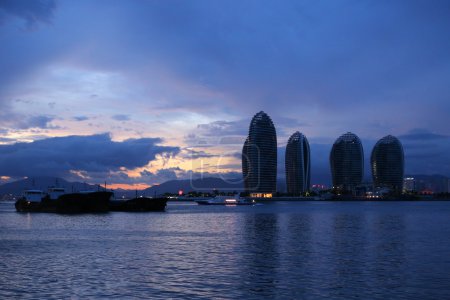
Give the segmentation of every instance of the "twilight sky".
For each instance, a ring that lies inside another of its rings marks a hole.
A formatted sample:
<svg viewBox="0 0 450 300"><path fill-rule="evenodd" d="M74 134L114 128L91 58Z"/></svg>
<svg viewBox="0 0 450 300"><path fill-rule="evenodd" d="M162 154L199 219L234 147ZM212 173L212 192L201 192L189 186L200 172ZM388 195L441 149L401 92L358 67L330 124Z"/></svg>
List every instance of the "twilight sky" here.
<svg viewBox="0 0 450 300"><path fill-rule="evenodd" d="M279 175L284 176L284 150L288 137L297 130L305 134L311 144L312 183L330 183L328 159L332 144L339 135L351 130L363 140L366 162L377 140L389 134L397 136L404 146L407 174L450 174L450 0L419 1L345 1L241 1L104 1L0 0L0 174L2 182L33 176L56 176L95 183L107 181L117 187L144 187L171 179L215 175L230 177L241 176L240 152L252 116L262 110L270 115L276 126L279 149ZM370 179L368 164L365 178Z"/></svg>

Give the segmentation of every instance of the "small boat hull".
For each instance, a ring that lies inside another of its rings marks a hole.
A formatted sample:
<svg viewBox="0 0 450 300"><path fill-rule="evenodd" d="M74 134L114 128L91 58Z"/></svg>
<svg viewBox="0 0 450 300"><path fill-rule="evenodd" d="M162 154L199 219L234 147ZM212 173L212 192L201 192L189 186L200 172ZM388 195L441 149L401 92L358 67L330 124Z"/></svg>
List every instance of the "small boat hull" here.
<svg viewBox="0 0 450 300"><path fill-rule="evenodd" d="M246 205L254 205L255 203L251 201L242 200L236 201L217 201L213 199L208 199L210 200L196 200L195 202L200 205L223 205L227 206Z"/></svg>
<svg viewBox="0 0 450 300"><path fill-rule="evenodd" d="M45 199L40 202L32 202L25 199L20 199L15 202L15 207L17 212L56 212L56 201L52 201Z"/></svg>
<svg viewBox="0 0 450 300"><path fill-rule="evenodd" d="M111 201L109 207L111 211L132 212L141 212L160 211L164 211L166 207L167 202L167 198L156 198L140 197L127 200L119 200Z"/></svg>
<svg viewBox="0 0 450 300"><path fill-rule="evenodd" d="M97 191L99 192L79 193L73 193L65 194L59 197L56 201L56 212L69 214L76 213L103 213L109 211L109 203L113 193L106 191Z"/></svg>
<svg viewBox="0 0 450 300"><path fill-rule="evenodd" d="M70 193L61 195L55 200L50 199L47 197L43 198L40 202L32 202L25 199L16 200L15 207L18 212L54 212L64 214L93 213L101 213L109 211L109 201L113 194L112 192L102 191L97 192L81 193Z"/></svg>

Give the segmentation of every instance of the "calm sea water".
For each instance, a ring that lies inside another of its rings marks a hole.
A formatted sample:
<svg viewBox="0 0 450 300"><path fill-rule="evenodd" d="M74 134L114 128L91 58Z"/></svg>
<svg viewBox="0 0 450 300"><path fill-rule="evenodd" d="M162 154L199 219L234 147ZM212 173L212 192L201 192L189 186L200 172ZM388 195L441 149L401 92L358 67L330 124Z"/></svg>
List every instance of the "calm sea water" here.
<svg viewBox="0 0 450 300"><path fill-rule="evenodd" d="M273 298L320 299L450 299L450 202L280 202L254 206L225 207L219 206L199 206L192 204L170 203L165 213L114 213L95 215L20 214L15 212L13 203L0 203L0 298L116 298L255 299Z"/></svg>

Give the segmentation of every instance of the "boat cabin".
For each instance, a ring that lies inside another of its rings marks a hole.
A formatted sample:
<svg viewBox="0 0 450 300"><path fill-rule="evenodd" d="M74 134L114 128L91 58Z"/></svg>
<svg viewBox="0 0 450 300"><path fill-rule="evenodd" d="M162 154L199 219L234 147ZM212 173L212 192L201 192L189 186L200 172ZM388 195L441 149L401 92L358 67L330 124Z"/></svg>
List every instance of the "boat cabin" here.
<svg viewBox="0 0 450 300"><path fill-rule="evenodd" d="M48 195L50 200L55 200L59 198L60 196L65 194L65 189L60 187L52 187L48 188Z"/></svg>
<svg viewBox="0 0 450 300"><path fill-rule="evenodd" d="M42 198L46 195L45 194L42 190L25 190L23 193L23 198L28 201L31 202L41 202Z"/></svg>

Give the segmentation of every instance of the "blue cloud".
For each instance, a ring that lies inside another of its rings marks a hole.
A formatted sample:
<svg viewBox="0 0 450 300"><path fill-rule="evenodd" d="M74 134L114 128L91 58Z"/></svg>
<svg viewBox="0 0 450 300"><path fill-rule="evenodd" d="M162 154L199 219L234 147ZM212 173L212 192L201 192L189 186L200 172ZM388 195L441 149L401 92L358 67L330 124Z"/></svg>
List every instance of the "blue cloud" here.
<svg viewBox="0 0 450 300"><path fill-rule="evenodd" d="M30 80L47 66L70 65L88 70L109 71L122 76L135 86L126 85L122 87L127 96L132 89L132 97L125 103L112 103L117 112L112 118L123 121L129 118L120 111L122 106L152 109L181 110L180 114L170 114L171 119L183 118L183 112L199 112L207 117L184 142L196 143L198 137L245 136L250 118L255 111L264 110L274 119L280 139L296 130L305 128L316 136L337 136L346 130L357 131L371 139L364 144L368 158L375 138L389 133L398 134L417 127L424 127L435 133L413 132L399 137L404 143L408 171L448 172L447 131L450 108L448 79L450 75L450 39L443 38L450 35L450 2L437 0L431 4L425 1L338 1L334 2L298 1L132 1L105 2L104 1L61 1L56 12L54 1L2 1L0 7L4 21L6 16L43 23L53 20L53 28L23 33L5 26L0 27L1 44L0 51L0 105L12 100L7 91ZM317 146L311 159L318 159L314 172L325 173L330 145ZM437 141L432 152L429 144L419 142L427 139ZM45 118L31 122L45 128ZM10 128L27 127L16 122L10 122ZM428 160L413 160L413 157L428 156ZM100 101L98 97L89 97L90 101ZM234 117L225 121L224 115Z"/></svg>
<svg viewBox="0 0 450 300"><path fill-rule="evenodd" d="M27 0L2 0L0 3L0 24L6 21L7 18L12 17L18 18L24 21L28 29L35 27L38 22L46 23L50 23L53 17L56 6L56 0L35 0L31 1Z"/></svg>
<svg viewBox="0 0 450 300"><path fill-rule="evenodd" d="M30 116L30 117L23 120L18 120L17 125L16 125L18 129L22 129L37 128L46 129L50 128L55 129L60 127L58 127L50 124L56 118L52 116L42 115L38 115L36 116Z"/></svg>
<svg viewBox="0 0 450 300"><path fill-rule="evenodd" d="M450 136L439 134L437 134L433 133L426 129L420 128L416 128L418 129L412 129L406 134L398 136L403 140L410 141L422 141L443 140L450 138Z"/></svg>
<svg viewBox="0 0 450 300"><path fill-rule="evenodd" d="M119 171L121 167L131 169L145 166L158 155L176 155L179 151L178 147L159 146L162 140L158 138L129 139L122 142L114 142L108 134L99 134L88 136L72 136L51 138L35 141L31 143L18 143L10 145L0 145L0 169L3 175L15 177L24 176L54 176L66 178L74 177L70 170L80 171L88 176L98 174L106 175L110 172Z"/></svg>
<svg viewBox="0 0 450 300"><path fill-rule="evenodd" d="M60 127L51 124L56 118L55 116L47 115L30 115L19 113L13 112L9 107L5 107L0 113L0 126L4 127L6 133L10 129L16 130L39 129L56 129Z"/></svg>
<svg viewBox="0 0 450 300"><path fill-rule="evenodd" d="M126 121L130 120L130 116L122 114L117 114L113 116L112 115L112 119L119 121Z"/></svg>
<svg viewBox="0 0 450 300"><path fill-rule="evenodd" d="M72 118L76 121L80 121L78 122L89 120L89 117L85 116L76 116Z"/></svg>

